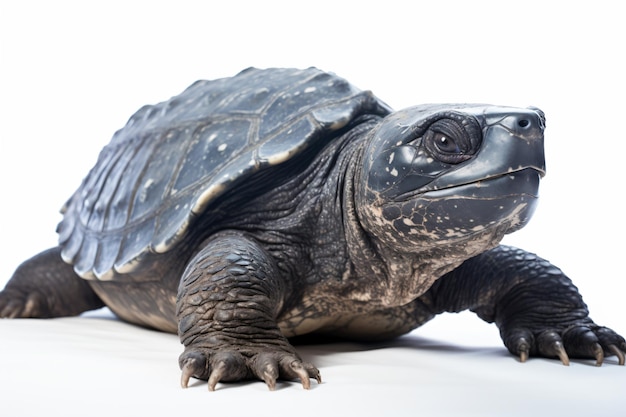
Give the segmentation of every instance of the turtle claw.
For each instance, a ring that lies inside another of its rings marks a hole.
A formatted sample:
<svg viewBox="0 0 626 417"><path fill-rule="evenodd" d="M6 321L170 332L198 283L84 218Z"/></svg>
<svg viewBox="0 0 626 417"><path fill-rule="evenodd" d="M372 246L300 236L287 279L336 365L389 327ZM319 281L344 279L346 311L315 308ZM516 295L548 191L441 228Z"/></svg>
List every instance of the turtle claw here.
<svg viewBox="0 0 626 417"><path fill-rule="evenodd" d="M181 377L181 388L187 388L191 377L198 376L202 374L206 365L206 361L201 355L192 353L188 355L181 359L181 368L182 372Z"/></svg>
<svg viewBox="0 0 626 417"><path fill-rule="evenodd" d="M618 363L621 367L625 365L625 355L616 345L612 344L608 346L608 348L610 352L618 358Z"/></svg>
<svg viewBox="0 0 626 417"><path fill-rule="evenodd" d="M221 361L213 370L208 380L208 391L215 391L217 383L223 378L227 367L225 362Z"/></svg>
<svg viewBox="0 0 626 417"><path fill-rule="evenodd" d="M529 356L529 352L526 350L520 352L519 357L521 363L525 363L527 360Z"/></svg>
<svg viewBox="0 0 626 417"><path fill-rule="evenodd" d="M253 370L257 377L265 382L271 392L276 389L276 382L279 376L278 361L274 358L272 354L268 353L260 353L255 359L253 363Z"/></svg>
<svg viewBox="0 0 626 417"><path fill-rule="evenodd" d="M601 366L604 360L604 351L602 347L599 343L597 343L592 347L593 351L596 361L596 366Z"/></svg>
<svg viewBox="0 0 626 417"><path fill-rule="evenodd" d="M558 332L550 330L543 332L537 336L537 350L540 355L546 357L559 358L563 365L569 366L570 362L569 357L564 346L561 336Z"/></svg>
<svg viewBox="0 0 626 417"><path fill-rule="evenodd" d="M566 351L562 343L561 342L557 342L554 347L556 355L557 356L558 356L561 361L563 365L568 366L570 365L570 361Z"/></svg>
<svg viewBox="0 0 626 417"><path fill-rule="evenodd" d="M300 380L304 389L310 389L310 379L314 379L321 384L321 377L318 369L311 364L302 362L295 354L283 352L267 351L245 358L241 353L234 351L223 351L215 352L208 349L196 350L190 349L181 355L179 362L182 370L181 381L181 387L187 388L191 377L208 380L208 391L215 391L219 382L227 382L240 381L256 377L264 382L270 391L276 390L278 379Z"/></svg>
<svg viewBox="0 0 626 417"><path fill-rule="evenodd" d="M268 368L262 371L260 377L261 375L261 379L265 382L267 386L270 391L275 391L276 389L276 384L278 377L278 372L276 368L272 367L268 367Z"/></svg>
<svg viewBox="0 0 626 417"><path fill-rule="evenodd" d="M309 374L304 368L302 364L297 362L291 362L290 366L292 370L298 377L301 380L303 388L306 390L310 390L310 378Z"/></svg>
<svg viewBox="0 0 626 417"><path fill-rule="evenodd" d="M322 384L322 380L321 375L318 369L311 364L306 364L308 365L307 369L310 377L311 378L315 379L318 384Z"/></svg>
<svg viewBox="0 0 626 417"><path fill-rule="evenodd" d="M565 348L560 340L554 341L549 350L543 354L546 356L558 357L561 362L564 366L570 366L570 360Z"/></svg>
<svg viewBox="0 0 626 417"><path fill-rule="evenodd" d="M527 361L530 356L539 356L551 358L557 358L566 366L570 366L570 357L595 359L595 366L602 366L605 356L616 355L619 365L624 365L626 361L626 343L623 338L608 328L597 326L592 323L583 325L573 326L561 331L555 330L545 330L537 334L527 329L515 329L509 334L504 334L504 340L511 353L517 355L522 363Z"/></svg>
<svg viewBox="0 0 626 417"><path fill-rule="evenodd" d="M185 365L182 371L181 380L181 387L186 389L188 386L190 378L193 376L193 372L190 365Z"/></svg>
<svg viewBox="0 0 626 417"><path fill-rule="evenodd" d="M309 390L311 387L310 379L315 379L319 385L321 382L321 376L318 369L310 363L305 363L298 360L293 360L293 358L285 358L281 363L281 368L285 377L296 380L300 380L304 390Z"/></svg>
<svg viewBox="0 0 626 417"><path fill-rule="evenodd" d="M526 337L522 336L521 336L517 339L516 348L521 363L525 363L527 361L530 354L530 345L528 342ZM528 335L531 336L532 338L532 335Z"/></svg>
<svg viewBox="0 0 626 417"><path fill-rule="evenodd" d="M276 389L276 379L273 378L271 374L267 373L266 373L263 378L270 392L271 391L275 391Z"/></svg>

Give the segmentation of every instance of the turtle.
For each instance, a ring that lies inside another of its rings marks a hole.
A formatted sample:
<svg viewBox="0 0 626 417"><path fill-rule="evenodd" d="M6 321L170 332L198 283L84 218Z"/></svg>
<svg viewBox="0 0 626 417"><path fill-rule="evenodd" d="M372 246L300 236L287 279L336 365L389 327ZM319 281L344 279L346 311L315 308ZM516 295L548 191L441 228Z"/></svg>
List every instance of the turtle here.
<svg viewBox="0 0 626 417"><path fill-rule="evenodd" d="M567 365L571 358L589 358L602 365L605 356L615 355L619 364L624 366L626 342L618 333L591 320L586 304L570 279L557 267L536 254L499 243L504 236L526 226L537 206L539 182L546 173L544 151L545 114L539 109L483 104L423 104L396 111L369 91L359 89L337 75L314 68L250 68L232 77L198 81L170 100L140 108L103 148L94 166L62 209L63 217L58 226L59 244L20 264L0 295L0 317L66 317L106 306L123 321L179 335L184 348L178 359L183 387L193 378L206 380L211 391L220 383L257 379L274 389L278 380L297 380L307 389L322 378L316 366L301 359L292 341L301 336L369 341L400 337L441 313L471 310L484 320L497 325L506 348L523 362L533 355L558 359Z"/></svg>

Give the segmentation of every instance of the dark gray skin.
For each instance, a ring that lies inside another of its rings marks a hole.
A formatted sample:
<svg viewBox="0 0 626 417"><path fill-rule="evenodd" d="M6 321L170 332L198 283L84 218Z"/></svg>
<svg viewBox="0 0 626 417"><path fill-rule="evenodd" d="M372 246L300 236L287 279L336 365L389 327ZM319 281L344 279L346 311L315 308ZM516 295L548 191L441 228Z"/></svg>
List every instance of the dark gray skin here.
<svg viewBox="0 0 626 417"><path fill-rule="evenodd" d="M302 361L287 338L309 334L368 340L393 338L413 330L440 313L470 309L485 321L495 322L509 351L524 361L530 356L556 357L568 365L570 357L594 358L599 366L606 355L616 355L623 366L626 340L611 330L594 324L574 284L555 266L531 253L498 244L504 235L525 226L535 209L539 180L545 173L543 154L544 115L540 110L474 105L425 105L393 113L382 102L353 88L344 99L345 83L337 102L301 113L317 121L313 133L321 133L287 156L278 151L294 149L293 140L265 145L239 145L238 150L260 149L250 172L230 170L218 160L207 162L209 180L196 200L180 195L205 180L205 176L188 181L189 188L177 188L176 174L128 183L151 169L148 164L136 169L132 162L147 156L134 142L146 132L167 130L149 127L171 116L163 110L196 106L184 94L156 108L142 109L115 138L83 185L67 204L60 228L60 245L23 262L0 295L0 317L55 317L75 315L106 305L121 318L132 323L178 334L185 348L179 360L184 388L192 377L208 380L210 391L217 383L258 378L274 390L277 379L299 379L309 389L311 379L321 380L318 369ZM259 87L289 76L320 79L317 69L298 72L287 70L250 71L205 87L224 92L217 109L230 107L236 88ZM270 98L250 97L210 123L197 118L183 123L178 115L165 122L195 127L222 125L227 133L240 108L278 98L280 91ZM152 185L169 184L165 194L153 199L149 193ZM261 120L282 115L280 110L260 110ZM190 218L179 217L184 202L194 207ZM179 161L176 169L201 160L195 155ZM161 170L175 165L162 157ZM217 177L227 180L214 186Z"/></svg>

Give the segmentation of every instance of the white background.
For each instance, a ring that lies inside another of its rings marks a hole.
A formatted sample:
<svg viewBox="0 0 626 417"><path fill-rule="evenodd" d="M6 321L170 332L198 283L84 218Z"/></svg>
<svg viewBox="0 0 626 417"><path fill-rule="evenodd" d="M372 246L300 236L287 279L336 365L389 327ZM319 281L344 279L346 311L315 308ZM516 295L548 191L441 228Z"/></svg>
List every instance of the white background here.
<svg viewBox="0 0 626 417"><path fill-rule="evenodd" d="M140 106L173 97L195 80L231 76L248 66L314 66L334 72L397 108L428 102L478 102L543 108L547 116L546 151L548 174L542 183L540 204L529 226L504 241L538 253L564 269L575 280L596 321L626 334L624 311L624 185L626 68L625 51L626 31L619 2L473 1L222 1L135 1L79 2L57 1L0 2L0 232L0 288L20 261L55 244L59 209L94 163L100 149ZM133 398L147 414L151 404L159 406L150 414L199 413L198 407L227 407L236 415L281 411L306 415L314 413L380 415L393 408L393 414L496 415L559 410L572 414L616 415L625 408L626 369L616 367L614 359L599 369L577 361L567 368L539 359L522 366L506 355L498 340L497 329L468 314L441 318L387 349L350 345L304 348L303 354L320 366L326 383L305 394L292 384L270 395L255 383L207 394L200 384L187 391L178 390L176 358L180 350L176 337L143 330L114 321L85 318L67 320L0 323L0 404L6 400L14 415L34 414L51 402L68 415L81 415L85 402L102 402L88 415L112 414L122 402ZM80 387L81 402L54 393L56 389L69 394L69 385ZM26 400L28 391L49 393L41 402Z"/></svg>

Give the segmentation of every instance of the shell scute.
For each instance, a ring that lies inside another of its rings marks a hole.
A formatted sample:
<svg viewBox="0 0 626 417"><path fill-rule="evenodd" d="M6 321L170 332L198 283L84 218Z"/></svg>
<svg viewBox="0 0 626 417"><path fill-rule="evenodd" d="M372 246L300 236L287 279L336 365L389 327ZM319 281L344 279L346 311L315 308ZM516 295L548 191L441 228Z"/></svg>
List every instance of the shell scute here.
<svg viewBox="0 0 626 417"><path fill-rule="evenodd" d="M179 95L165 102L142 107L130 118L125 127L115 133L111 141L101 152L96 164L62 210L64 217L57 228L63 259L73 264L77 273L84 278L115 279L135 269L147 255L167 252L182 240L197 217L210 215L206 212L219 197L242 181L259 172L270 169L311 148L317 149L336 135L335 131L347 126L361 114L387 115L391 109L368 92L362 92L337 76L311 68L305 70L283 69L247 69L234 77L194 83Z"/></svg>

